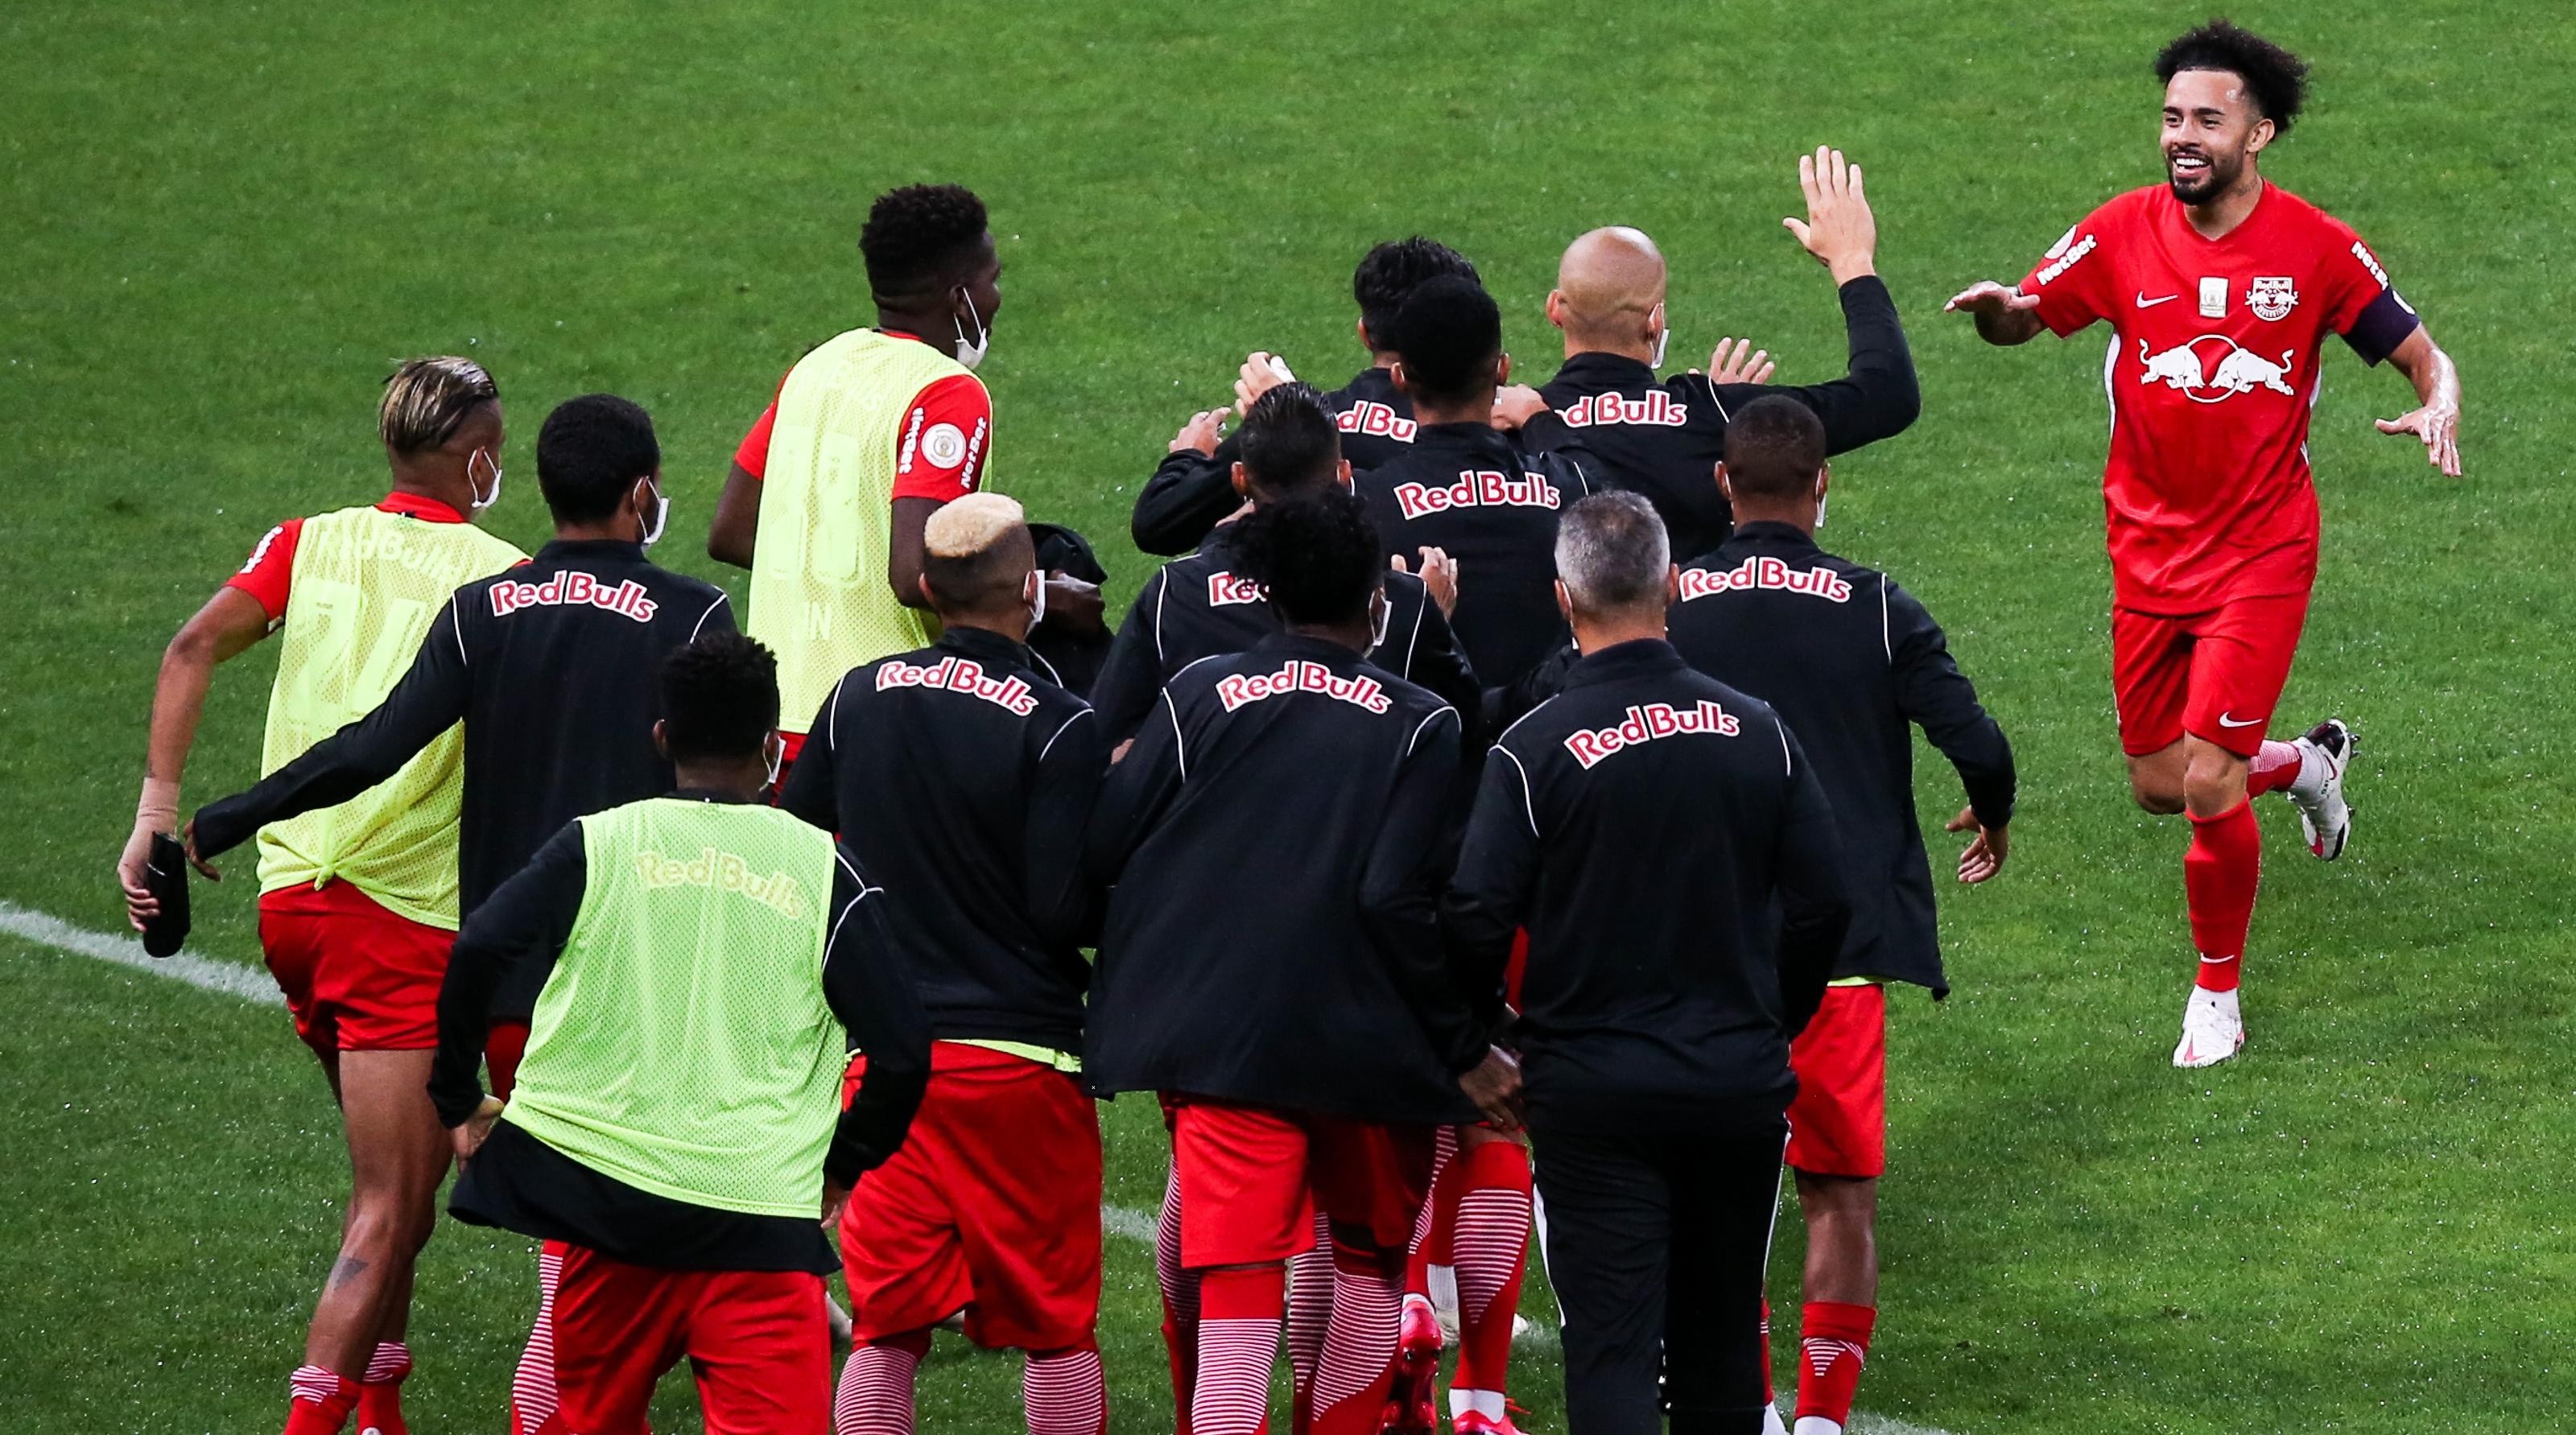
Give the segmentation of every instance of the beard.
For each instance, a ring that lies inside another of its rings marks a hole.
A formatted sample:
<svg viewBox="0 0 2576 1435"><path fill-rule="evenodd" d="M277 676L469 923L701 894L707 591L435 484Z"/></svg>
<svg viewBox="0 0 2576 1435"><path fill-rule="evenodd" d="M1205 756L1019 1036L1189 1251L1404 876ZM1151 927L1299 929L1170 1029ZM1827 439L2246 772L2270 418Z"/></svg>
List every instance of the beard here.
<svg viewBox="0 0 2576 1435"><path fill-rule="evenodd" d="M2206 162L2206 167L2197 177L2187 180L2173 174L2171 156L2167 157L2169 185L2175 197L2186 205L2197 205L2206 202L2234 186L2243 173L2244 155L2223 155L2199 149L2191 153Z"/></svg>

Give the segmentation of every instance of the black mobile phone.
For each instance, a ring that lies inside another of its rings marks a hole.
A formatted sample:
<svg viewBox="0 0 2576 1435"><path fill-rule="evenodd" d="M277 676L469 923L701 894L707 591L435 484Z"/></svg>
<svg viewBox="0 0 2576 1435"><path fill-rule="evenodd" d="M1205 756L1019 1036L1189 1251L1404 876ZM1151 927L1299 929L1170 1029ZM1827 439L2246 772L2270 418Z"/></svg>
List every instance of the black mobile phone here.
<svg viewBox="0 0 2576 1435"><path fill-rule="evenodd" d="M141 941L148 955L164 959L179 951L190 931L191 919L187 873L188 865L183 844L171 834L154 834L147 863L144 887L159 903L159 914L146 922Z"/></svg>

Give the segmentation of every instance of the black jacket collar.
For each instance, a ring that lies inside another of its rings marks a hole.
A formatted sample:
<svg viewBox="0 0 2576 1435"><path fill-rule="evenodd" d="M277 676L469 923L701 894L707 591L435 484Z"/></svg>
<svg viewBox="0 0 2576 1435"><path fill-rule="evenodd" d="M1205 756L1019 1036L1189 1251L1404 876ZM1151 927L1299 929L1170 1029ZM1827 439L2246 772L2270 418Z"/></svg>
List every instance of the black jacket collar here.
<svg viewBox="0 0 2576 1435"><path fill-rule="evenodd" d="M584 559L613 559L640 565L650 562L641 543L629 540L603 539L568 539L556 538L543 545L533 559L537 562L572 561Z"/></svg>
<svg viewBox="0 0 2576 1435"><path fill-rule="evenodd" d="M1765 520L1739 523L1727 541L1727 546L1756 543L1806 551L1818 550L1819 546L1811 534L1789 523Z"/></svg>
<svg viewBox="0 0 2576 1435"><path fill-rule="evenodd" d="M1567 358L1550 385L1572 382L1599 389L1632 389L1657 387L1659 382L1653 369L1643 361L1603 351L1588 351Z"/></svg>
<svg viewBox="0 0 2576 1435"><path fill-rule="evenodd" d="M944 629L934 646L988 664L1016 670L1032 669L1030 651L1026 646L988 629L961 626Z"/></svg>
<svg viewBox="0 0 2576 1435"><path fill-rule="evenodd" d="M1472 421L1434 424L1422 424L1416 429L1415 444L1417 450L1437 449L1491 454L1496 463L1517 463L1518 455L1507 438L1488 423Z"/></svg>
<svg viewBox="0 0 2576 1435"><path fill-rule="evenodd" d="M1660 638L1632 640L1597 650L1584 656L1568 670L1565 685L1567 690L1600 683L1686 670L1688 665L1669 641Z"/></svg>

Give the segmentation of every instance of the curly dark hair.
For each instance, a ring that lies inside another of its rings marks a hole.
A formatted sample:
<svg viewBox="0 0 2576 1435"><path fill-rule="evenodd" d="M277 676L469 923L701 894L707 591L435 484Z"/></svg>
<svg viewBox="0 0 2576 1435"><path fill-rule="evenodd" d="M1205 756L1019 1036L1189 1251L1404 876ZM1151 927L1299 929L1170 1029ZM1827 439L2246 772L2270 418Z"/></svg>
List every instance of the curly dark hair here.
<svg viewBox="0 0 2576 1435"><path fill-rule="evenodd" d="M773 654L759 642L737 632L708 633L671 652L663 661L660 676L665 741L674 760L745 758L759 754L764 736L778 724L781 703Z"/></svg>
<svg viewBox="0 0 2576 1435"><path fill-rule="evenodd" d="M2169 83L2175 74L2188 70L2226 71L2241 77L2261 114L2272 121L2277 135L2286 135L2304 103L2309 65L2291 52L2222 18L2216 18L2179 36L2161 50L2154 65L2159 83Z"/></svg>
<svg viewBox="0 0 2576 1435"><path fill-rule="evenodd" d="M602 393L578 396L557 406L542 424L536 446L538 482L551 514L560 522L588 523L614 513L634 483L660 468L661 456L649 413L623 397Z"/></svg>
<svg viewBox="0 0 2576 1435"><path fill-rule="evenodd" d="M1384 550L1362 499L1335 486L1313 495L1258 506L1235 524L1232 545L1244 575L1265 586L1272 607L1283 623L1338 625L1363 616L1370 596L1383 584Z"/></svg>
<svg viewBox="0 0 2576 1435"><path fill-rule="evenodd" d="M1480 282L1476 267L1457 251L1419 234L1403 240L1380 243L1370 250L1353 273L1353 293L1373 347L1383 350L1391 347L1397 312L1415 289L1432 279L1449 274Z"/></svg>
<svg viewBox="0 0 2576 1435"><path fill-rule="evenodd" d="M880 299L904 299L929 293L950 282L961 282L978 254L990 224L984 204L973 192L959 185L910 185L892 190L875 199L859 240L872 293Z"/></svg>

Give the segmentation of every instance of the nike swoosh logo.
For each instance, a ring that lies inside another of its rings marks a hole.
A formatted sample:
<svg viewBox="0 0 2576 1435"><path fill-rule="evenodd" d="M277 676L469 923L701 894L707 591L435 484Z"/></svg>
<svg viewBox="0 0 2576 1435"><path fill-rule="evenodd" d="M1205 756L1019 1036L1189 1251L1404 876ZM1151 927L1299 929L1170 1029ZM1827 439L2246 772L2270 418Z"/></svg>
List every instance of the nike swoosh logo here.
<svg viewBox="0 0 2576 1435"><path fill-rule="evenodd" d="M2144 309L2154 307L2163 303L2171 302L2181 296L2171 294L2150 300L2142 292L2135 295L2135 304L2138 309Z"/></svg>
<svg viewBox="0 0 2576 1435"><path fill-rule="evenodd" d="M2259 725L2264 720L2260 718L2249 720L2233 720L2230 714L2223 712L2218 721L2221 728L2239 728Z"/></svg>

